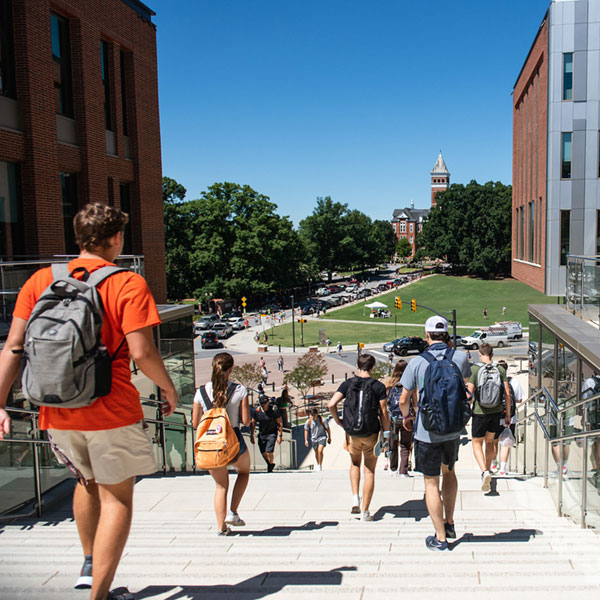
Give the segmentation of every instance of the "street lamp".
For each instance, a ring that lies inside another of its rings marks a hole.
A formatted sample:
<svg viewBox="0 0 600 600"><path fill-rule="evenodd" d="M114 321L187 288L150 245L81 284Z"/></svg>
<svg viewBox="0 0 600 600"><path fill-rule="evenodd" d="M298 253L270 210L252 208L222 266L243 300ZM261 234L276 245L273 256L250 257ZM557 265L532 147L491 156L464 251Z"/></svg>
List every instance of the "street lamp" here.
<svg viewBox="0 0 600 600"><path fill-rule="evenodd" d="M295 325L294 318L295 314L294 301L294 295L291 295L291 303L292 321L292 325L293 345L293 351L295 354Z"/></svg>

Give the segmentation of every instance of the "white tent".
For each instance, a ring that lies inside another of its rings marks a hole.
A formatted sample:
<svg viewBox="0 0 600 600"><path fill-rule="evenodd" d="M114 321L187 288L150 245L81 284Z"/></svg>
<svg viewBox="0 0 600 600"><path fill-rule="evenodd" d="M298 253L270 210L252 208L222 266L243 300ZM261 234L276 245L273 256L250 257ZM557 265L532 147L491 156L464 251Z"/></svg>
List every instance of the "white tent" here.
<svg viewBox="0 0 600 600"><path fill-rule="evenodd" d="M370 304L366 304L366 307L373 309L383 308L387 308L387 305L376 301Z"/></svg>

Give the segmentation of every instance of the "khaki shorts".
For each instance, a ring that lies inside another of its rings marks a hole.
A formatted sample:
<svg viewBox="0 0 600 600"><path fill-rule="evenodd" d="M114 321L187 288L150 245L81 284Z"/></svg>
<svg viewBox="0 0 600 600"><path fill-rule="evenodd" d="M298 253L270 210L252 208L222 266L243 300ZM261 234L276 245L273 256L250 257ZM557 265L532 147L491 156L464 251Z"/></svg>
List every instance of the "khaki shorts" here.
<svg viewBox="0 0 600 600"><path fill-rule="evenodd" d="M59 430L53 429L47 430L51 441L58 449L55 454L60 462L65 463L64 457L72 464L67 466L73 471L73 466L85 480L94 479L97 483L106 485L117 484L134 476L151 474L157 471L152 444L144 428L144 422L140 421L132 425L113 429L93 431Z"/></svg>
<svg viewBox="0 0 600 600"><path fill-rule="evenodd" d="M350 454L355 456L362 455L365 459L370 458L375 458L374 449L377 443L380 434L374 434L367 437L348 436L348 450Z"/></svg>

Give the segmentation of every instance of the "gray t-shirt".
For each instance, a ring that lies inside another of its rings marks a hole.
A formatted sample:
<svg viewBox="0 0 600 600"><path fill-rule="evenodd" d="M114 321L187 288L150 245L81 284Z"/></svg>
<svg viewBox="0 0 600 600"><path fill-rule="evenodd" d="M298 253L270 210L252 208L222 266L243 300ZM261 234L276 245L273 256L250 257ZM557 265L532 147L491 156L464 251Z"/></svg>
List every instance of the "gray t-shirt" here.
<svg viewBox="0 0 600 600"><path fill-rule="evenodd" d="M403 374L400 383L405 389L411 390L418 389L419 399L421 398L424 387L425 372L429 364L425 358L418 356L410 361ZM460 432L451 434L441 435L436 434L425 429L422 425L417 412L417 417L415 425L415 439L423 442L436 443L459 438ZM453 357L453 361L458 367L463 377L469 379L471 372L471 368L465 353L461 351L455 351ZM435 357L440 356L447 348L446 344L438 342L431 345L427 351L431 352Z"/></svg>

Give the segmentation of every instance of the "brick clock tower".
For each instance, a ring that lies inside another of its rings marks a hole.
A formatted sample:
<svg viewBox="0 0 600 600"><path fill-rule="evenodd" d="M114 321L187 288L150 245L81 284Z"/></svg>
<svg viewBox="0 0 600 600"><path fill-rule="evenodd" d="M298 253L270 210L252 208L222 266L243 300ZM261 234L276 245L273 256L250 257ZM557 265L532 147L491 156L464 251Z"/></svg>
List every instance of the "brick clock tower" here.
<svg viewBox="0 0 600 600"><path fill-rule="evenodd" d="M447 168L442 155L441 150L431 173L431 206L436 207L436 195L440 192L444 191L449 187L450 179L450 173Z"/></svg>

